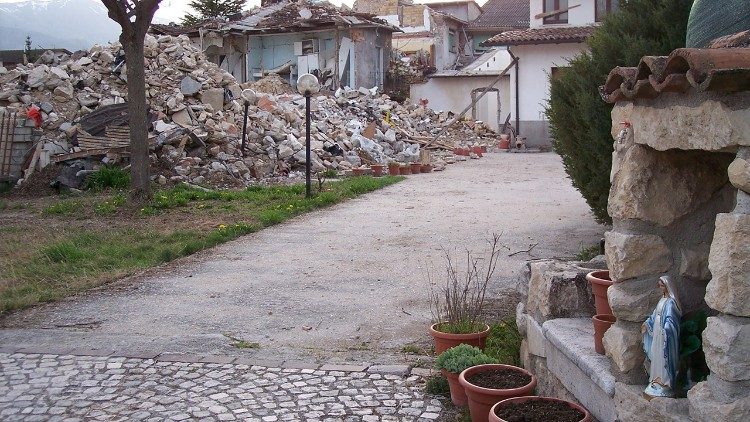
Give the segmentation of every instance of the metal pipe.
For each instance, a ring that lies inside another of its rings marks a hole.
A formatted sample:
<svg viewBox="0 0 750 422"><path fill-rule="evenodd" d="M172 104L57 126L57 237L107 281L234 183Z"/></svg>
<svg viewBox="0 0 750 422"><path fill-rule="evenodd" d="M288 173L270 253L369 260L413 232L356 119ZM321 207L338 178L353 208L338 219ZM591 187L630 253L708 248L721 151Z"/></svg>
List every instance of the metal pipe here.
<svg viewBox="0 0 750 422"><path fill-rule="evenodd" d="M241 144L241 156L245 157L246 137L247 127L248 111L249 105L248 101L244 101L244 113L243 128Z"/></svg>
<svg viewBox="0 0 750 422"><path fill-rule="evenodd" d="M306 106L306 196L307 198L311 197L311 128L311 95L308 91L306 94L305 92Z"/></svg>
<svg viewBox="0 0 750 422"><path fill-rule="evenodd" d="M519 69L519 61L518 57L514 55L509 46L507 50L515 64L515 118L516 122L515 131L515 136L519 136L520 132L519 99L519 78L520 74Z"/></svg>

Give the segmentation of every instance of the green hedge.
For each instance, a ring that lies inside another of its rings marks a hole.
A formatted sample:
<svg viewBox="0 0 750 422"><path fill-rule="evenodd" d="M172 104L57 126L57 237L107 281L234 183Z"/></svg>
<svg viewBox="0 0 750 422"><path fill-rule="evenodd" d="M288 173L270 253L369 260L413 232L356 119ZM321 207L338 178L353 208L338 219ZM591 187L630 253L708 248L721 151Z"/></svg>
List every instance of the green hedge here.
<svg viewBox="0 0 750 422"><path fill-rule="evenodd" d="M617 66L636 66L643 55L667 55L674 49L685 45L686 27L692 0L623 0L619 11L608 16L587 42L590 50L575 57L557 77L551 79L550 101L546 112L550 123L553 147L562 157L565 170L572 180L574 187L580 191L599 222L606 223L612 221L607 213L607 203L610 186L609 180L613 147L613 140L610 133L612 105L604 103L599 94L598 87L603 85L610 70Z"/></svg>

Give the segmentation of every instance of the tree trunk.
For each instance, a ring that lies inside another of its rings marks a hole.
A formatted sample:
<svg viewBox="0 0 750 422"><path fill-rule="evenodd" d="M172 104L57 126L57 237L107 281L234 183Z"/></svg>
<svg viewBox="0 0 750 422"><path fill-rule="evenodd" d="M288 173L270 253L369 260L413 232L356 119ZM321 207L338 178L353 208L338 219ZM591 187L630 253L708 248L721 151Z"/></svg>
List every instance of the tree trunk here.
<svg viewBox="0 0 750 422"><path fill-rule="evenodd" d="M149 155L147 109L145 83L144 54L144 36L138 36L137 31L133 31L137 33L122 42L125 53L127 70L128 102L131 148L131 199L136 202L142 202L151 198L149 167L150 162Z"/></svg>

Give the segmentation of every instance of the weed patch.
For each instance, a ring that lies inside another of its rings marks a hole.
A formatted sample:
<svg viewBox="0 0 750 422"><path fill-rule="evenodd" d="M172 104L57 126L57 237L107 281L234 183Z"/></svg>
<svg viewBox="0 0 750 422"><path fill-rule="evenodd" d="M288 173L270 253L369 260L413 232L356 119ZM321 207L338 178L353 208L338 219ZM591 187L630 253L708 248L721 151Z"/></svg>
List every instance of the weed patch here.
<svg viewBox="0 0 750 422"><path fill-rule="evenodd" d="M43 214L48 215L71 216L76 215L80 215L83 211L83 205L80 201L70 200L62 200L47 207L43 210Z"/></svg>
<svg viewBox="0 0 750 422"><path fill-rule="evenodd" d="M440 375L433 375L426 380L426 391L428 394L444 396L450 398L450 392L448 382L444 376Z"/></svg>
<svg viewBox="0 0 750 422"><path fill-rule="evenodd" d="M498 323L492 324L486 343L484 351L485 354L495 359L500 363L517 366L521 365L520 358L520 350L522 337L518 331L514 318L509 318Z"/></svg>
<svg viewBox="0 0 750 422"><path fill-rule="evenodd" d="M126 189L130 184L130 174L127 172L117 167L111 166L104 166L88 176L85 185L86 189L103 190L108 188L117 189Z"/></svg>

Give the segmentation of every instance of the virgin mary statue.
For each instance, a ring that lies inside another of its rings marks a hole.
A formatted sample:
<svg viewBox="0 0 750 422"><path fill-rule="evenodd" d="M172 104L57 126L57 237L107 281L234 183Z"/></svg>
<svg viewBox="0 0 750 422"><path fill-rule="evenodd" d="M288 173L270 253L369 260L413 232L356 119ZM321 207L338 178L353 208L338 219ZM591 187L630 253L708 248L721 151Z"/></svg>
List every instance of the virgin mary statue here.
<svg viewBox="0 0 750 422"><path fill-rule="evenodd" d="M642 325L644 350L650 362L649 383L643 394L648 398L659 397L674 397L674 390L678 367L681 309L670 281L668 277L661 277L658 283L661 290L662 296L652 314Z"/></svg>

